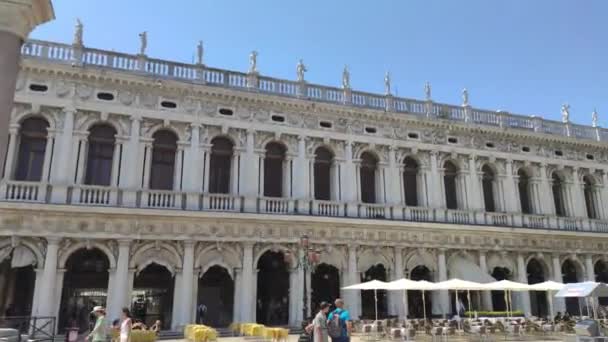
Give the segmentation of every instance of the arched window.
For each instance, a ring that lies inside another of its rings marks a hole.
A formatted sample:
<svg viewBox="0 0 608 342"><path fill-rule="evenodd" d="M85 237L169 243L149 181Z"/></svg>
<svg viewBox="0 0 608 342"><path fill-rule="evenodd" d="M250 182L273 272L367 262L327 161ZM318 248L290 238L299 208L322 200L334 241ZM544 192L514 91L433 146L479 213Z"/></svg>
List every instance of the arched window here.
<svg viewBox="0 0 608 342"><path fill-rule="evenodd" d="M41 118L30 118L25 120L21 123L20 136L20 142L17 166L15 174L15 179L19 181L42 181L44 159L46 148L47 138L48 122Z"/></svg>
<svg viewBox="0 0 608 342"><path fill-rule="evenodd" d="M552 190L555 208L555 212L557 216L566 216L566 211L564 199L565 199L563 185L563 181L557 173L552 173Z"/></svg>
<svg viewBox="0 0 608 342"><path fill-rule="evenodd" d="M266 153L264 161L264 196L271 197L283 197L284 165L286 151L284 145L274 142L272 142L266 145Z"/></svg>
<svg viewBox="0 0 608 342"><path fill-rule="evenodd" d="M596 205L595 194L595 188L594 183L589 176L585 176L583 180L584 194L586 207L588 218L594 219L598 219L599 217Z"/></svg>
<svg viewBox="0 0 608 342"><path fill-rule="evenodd" d="M521 212L525 214L532 214L531 200L530 191L530 178L526 172L521 168L518 172L518 184L519 196L521 207Z"/></svg>
<svg viewBox="0 0 608 342"><path fill-rule="evenodd" d="M445 193L446 207L449 209L458 209L457 188L456 183L458 171L457 167L450 161L446 161L444 165L444 183Z"/></svg>
<svg viewBox="0 0 608 342"><path fill-rule="evenodd" d="M378 160L373 154L368 152L364 152L361 157L360 176L361 198L362 203L376 203L376 175Z"/></svg>
<svg viewBox="0 0 608 342"><path fill-rule="evenodd" d="M96 125L89 130L87 163L85 180L85 184L90 185L107 186L111 185L112 169L115 141L116 130L112 126L106 125Z"/></svg>
<svg viewBox="0 0 608 342"><path fill-rule="evenodd" d="M404 161L403 181L405 202L406 206L418 206L418 163L414 159L410 157L406 157Z"/></svg>
<svg viewBox="0 0 608 342"><path fill-rule="evenodd" d="M174 181L175 161L177 146L177 136L172 132L165 130L157 131L153 136L152 161L151 166L150 183L149 185L150 189L161 190L173 190Z"/></svg>
<svg viewBox="0 0 608 342"><path fill-rule="evenodd" d="M485 210L488 212L492 212L496 211L495 198L495 190L494 190L496 178L493 170L487 165L482 166L482 184L484 200Z"/></svg>
<svg viewBox="0 0 608 342"><path fill-rule="evenodd" d="M314 198L318 200L331 200L331 171L333 158L333 154L325 147L320 147L315 150L314 173Z"/></svg>
<svg viewBox="0 0 608 342"><path fill-rule="evenodd" d="M209 170L209 193L219 193L226 194L230 193L230 184L231 162L233 154L233 143L228 139L224 137L216 137L211 142L212 146L211 151Z"/></svg>

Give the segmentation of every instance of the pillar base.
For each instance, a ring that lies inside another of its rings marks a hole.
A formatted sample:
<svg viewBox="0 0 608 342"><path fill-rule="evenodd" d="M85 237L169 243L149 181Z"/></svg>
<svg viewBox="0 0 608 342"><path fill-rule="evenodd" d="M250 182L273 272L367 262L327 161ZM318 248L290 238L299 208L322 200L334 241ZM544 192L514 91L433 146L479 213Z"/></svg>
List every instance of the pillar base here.
<svg viewBox="0 0 608 342"><path fill-rule="evenodd" d="M244 212L251 213L257 213L257 198L253 197L245 197L244 199L244 203L243 207Z"/></svg>
<svg viewBox="0 0 608 342"><path fill-rule="evenodd" d="M133 190L124 190L122 194L122 206L133 208L137 207L137 191Z"/></svg>
<svg viewBox="0 0 608 342"><path fill-rule="evenodd" d="M53 185L51 192L50 202L54 204L67 204L68 202L68 195L69 187L66 185Z"/></svg>

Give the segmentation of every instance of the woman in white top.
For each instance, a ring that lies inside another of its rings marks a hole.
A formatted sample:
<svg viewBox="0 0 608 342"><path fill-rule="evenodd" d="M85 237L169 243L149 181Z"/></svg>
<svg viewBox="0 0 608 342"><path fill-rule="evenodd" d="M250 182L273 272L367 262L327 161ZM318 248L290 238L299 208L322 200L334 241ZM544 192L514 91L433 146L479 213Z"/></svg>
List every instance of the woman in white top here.
<svg viewBox="0 0 608 342"><path fill-rule="evenodd" d="M120 327L119 342L130 342L131 336L132 325L131 316L129 309L125 307L122 310Z"/></svg>

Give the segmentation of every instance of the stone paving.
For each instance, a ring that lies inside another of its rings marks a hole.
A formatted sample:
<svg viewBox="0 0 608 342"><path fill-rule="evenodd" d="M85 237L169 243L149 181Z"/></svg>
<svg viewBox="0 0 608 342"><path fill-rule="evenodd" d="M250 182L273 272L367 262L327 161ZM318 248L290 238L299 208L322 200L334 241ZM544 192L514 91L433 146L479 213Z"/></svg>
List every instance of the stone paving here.
<svg viewBox="0 0 608 342"><path fill-rule="evenodd" d="M488 342L495 341L515 341L538 342L554 342L558 341L571 342L575 342L576 340L574 336L551 336L534 338L536 337L526 337L518 339L509 338L505 340L504 336L496 336L483 340ZM235 342L239 341L254 342L271 342L271 341L262 339L247 337L225 337L217 339L220 342ZM466 337L450 337L448 341L456 342L473 341L479 341L478 337L474 339L464 336ZM356 336L351 339L351 342L370 342L375 341L360 336ZM429 336L423 336L412 341L418 341L431 342L432 338ZM295 335L290 335L287 342L297 342L299 336ZM380 342L399 341L397 340L380 339L382 340L375 340ZM185 340L167 340L167 342L188 342Z"/></svg>

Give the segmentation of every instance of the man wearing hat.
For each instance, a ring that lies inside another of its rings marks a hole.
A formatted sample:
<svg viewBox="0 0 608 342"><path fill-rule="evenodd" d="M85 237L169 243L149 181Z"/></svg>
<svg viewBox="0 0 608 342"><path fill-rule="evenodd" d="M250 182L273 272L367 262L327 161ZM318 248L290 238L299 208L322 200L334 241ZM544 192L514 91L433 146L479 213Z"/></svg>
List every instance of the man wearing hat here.
<svg viewBox="0 0 608 342"><path fill-rule="evenodd" d="M97 317L95 325L93 329L86 338L86 341L97 342L107 342L107 327L106 316L104 307L100 306L95 306L92 312Z"/></svg>

